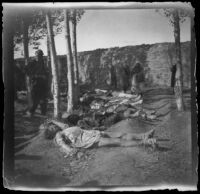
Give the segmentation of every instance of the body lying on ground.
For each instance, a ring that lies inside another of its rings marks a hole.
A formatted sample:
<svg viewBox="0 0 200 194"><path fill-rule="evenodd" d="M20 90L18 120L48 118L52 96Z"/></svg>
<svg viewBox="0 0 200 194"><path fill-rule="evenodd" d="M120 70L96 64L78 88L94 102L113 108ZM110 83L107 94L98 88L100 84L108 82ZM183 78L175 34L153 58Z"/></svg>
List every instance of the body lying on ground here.
<svg viewBox="0 0 200 194"><path fill-rule="evenodd" d="M90 112L90 114L86 114L81 116L77 116L76 114L69 115L68 117L64 119L65 123L69 124L69 126L78 126L84 129L90 129L93 127L101 127L100 131L104 130L114 124L123 120L128 119L132 119L138 117L145 118L143 119L151 120L156 118L155 111L139 110L135 108L130 108L129 106L125 105L118 105L118 106L115 110L111 111L103 111L102 113L101 109L93 112Z"/></svg>
<svg viewBox="0 0 200 194"><path fill-rule="evenodd" d="M72 127L68 127L67 125L63 123L58 121L52 120L47 126L46 131L51 130L51 134L52 134L49 139L54 139L55 142L64 153L68 155L75 148L89 148L93 147L112 146L116 146L131 147L143 145L148 146L155 148L156 144L156 139L152 137L154 134L154 130L151 130L145 133L136 134L136 133L113 132L100 131L96 130L85 130L77 126ZM52 128L53 125L57 126L53 132Z"/></svg>

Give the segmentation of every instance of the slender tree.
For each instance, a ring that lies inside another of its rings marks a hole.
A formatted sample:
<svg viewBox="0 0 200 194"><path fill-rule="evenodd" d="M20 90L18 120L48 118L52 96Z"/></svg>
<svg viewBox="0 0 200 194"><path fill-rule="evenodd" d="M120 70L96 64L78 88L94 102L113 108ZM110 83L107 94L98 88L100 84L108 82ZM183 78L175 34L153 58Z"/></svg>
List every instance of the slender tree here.
<svg viewBox="0 0 200 194"><path fill-rule="evenodd" d="M55 118L59 118L60 116L60 109L59 111L60 103L59 91L58 80L58 71L57 67L58 67L56 55L55 43L54 41L53 28L51 20L51 16L50 11L47 11L46 14L46 18L47 28L49 40L51 56L51 65L53 80L54 91L53 95L54 105L54 116Z"/></svg>
<svg viewBox="0 0 200 194"><path fill-rule="evenodd" d="M74 67L74 105L76 106L78 102L79 94L79 73L77 57L77 38L76 34L77 22L77 15L76 10L73 10L72 17L72 46L73 59Z"/></svg>
<svg viewBox="0 0 200 194"><path fill-rule="evenodd" d="M67 55L66 53L67 60L68 78L68 103L67 112L72 112L74 107L74 73L72 53L71 46L70 30L69 21L69 12L68 10L64 10L64 14L65 32L66 45Z"/></svg>
<svg viewBox="0 0 200 194"><path fill-rule="evenodd" d="M50 50L49 37L47 34L47 59L46 64L47 62L47 67L51 68L51 61Z"/></svg>
<svg viewBox="0 0 200 194"><path fill-rule="evenodd" d="M85 11L82 9L73 9L70 13L70 19L72 26L72 51L73 55L74 73L74 105L75 107L78 103L79 96L80 92L79 83L79 71L77 55L77 25Z"/></svg>
<svg viewBox="0 0 200 194"><path fill-rule="evenodd" d="M176 64L177 68L175 79L175 86L174 88L176 100L178 111L182 111L184 110L183 95L183 80L182 69L181 52L180 35L180 20L179 15L177 10L174 10L173 14L174 28L175 47Z"/></svg>
<svg viewBox="0 0 200 194"><path fill-rule="evenodd" d="M50 46L49 37L47 34L47 59L46 64L47 62L47 67L50 71L51 72L52 72L51 67L51 57ZM52 74L49 74L48 77L48 93L49 91L48 95L51 97L49 98L53 98L53 87Z"/></svg>
<svg viewBox="0 0 200 194"><path fill-rule="evenodd" d="M24 56L25 66L27 66L29 61L29 39L28 34L29 24L30 26L28 19L26 15L25 14L22 18L21 16L21 24L22 28L23 40ZM32 104L31 91L31 86L30 79L27 75L26 77L26 81L27 95L28 107L30 108Z"/></svg>
<svg viewBox="0 0 200 194"><path fill-rule="evenodd" d="M163 14L168 18L174 29L175 48L175 53L176 65L177 69L175 79L175 87L174 87L176 102L178 111L182 111L184 110L183 93L183 79L182 66L181 53L180 34L180 23L184 22L186 17L188 17L188 10L180 9L179 9L165 8L167 9L155 10L160 13Z"/></svg>

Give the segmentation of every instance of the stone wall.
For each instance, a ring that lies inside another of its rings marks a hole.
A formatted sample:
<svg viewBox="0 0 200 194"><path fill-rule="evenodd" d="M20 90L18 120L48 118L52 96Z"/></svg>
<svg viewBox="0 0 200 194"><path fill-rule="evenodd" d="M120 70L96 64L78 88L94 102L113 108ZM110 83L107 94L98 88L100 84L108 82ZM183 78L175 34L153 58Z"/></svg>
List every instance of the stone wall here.
<svg viewBox="0 0 200 194"><path fill-rule="evenodd" d="M116 76L117 84L117 89L121 89L124 83L123 77L124 77L122 69L125 68L130 72L135 67L136 62L140 62L143 67L145 75L145 81L146 85L153 86L170 86L170 77L171 75L170 68L173 63L175 63L174 43L158 43L157 44L147 45L142 45L121 47L117 47L106 49L99 49L92 51L87 51L78 53L79 77L82 84L86 84L90 87L100 88L105 89L111 87L111 72L115 72ZM190 80L191 76L190 65L190 42L181 43L182 54L183 74L183 82L185 87L190 87ZM59 72L60 77L60 81L64 89L67 82L67 65L66 56L58 56ZM131 80L126 81L131 83ZM20 59L17 60L19 63ZM22 59L20 63L23 61Z"/></svg>
<svg viewBox="0 0 200 194"><path fill-rule="evenodd" d="M156 85L170 86L170 79L171 75L170 68L175 62L175 53L174 44L170 43L165 43L161 44L158 44L152 45L147 53L147 57L146 61L148 65L147 79L151 84ZM182 57L183 77L183 82L185 87L190 87L190 79L191 75L190 68L190 44L187 42L181 44Z"/></svg>

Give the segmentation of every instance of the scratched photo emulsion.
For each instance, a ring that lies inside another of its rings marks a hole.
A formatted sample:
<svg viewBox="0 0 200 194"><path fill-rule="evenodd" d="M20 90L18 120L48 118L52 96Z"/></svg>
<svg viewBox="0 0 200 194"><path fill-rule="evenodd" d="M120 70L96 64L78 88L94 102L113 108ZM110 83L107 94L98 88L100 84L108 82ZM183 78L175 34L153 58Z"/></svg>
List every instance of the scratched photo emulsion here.
<svg viewBox="0 0 200 194"><path fill-rule="evenodd" d="M51 3L3 3L3 45L2 71L4 88L3 160L3 169L2 173L4 188L11 190L51 191L78 190L121 190L131 190L136 191L164 189L197 190L197 130L196 77L195 9L190 3L119 3Z"/></svg>

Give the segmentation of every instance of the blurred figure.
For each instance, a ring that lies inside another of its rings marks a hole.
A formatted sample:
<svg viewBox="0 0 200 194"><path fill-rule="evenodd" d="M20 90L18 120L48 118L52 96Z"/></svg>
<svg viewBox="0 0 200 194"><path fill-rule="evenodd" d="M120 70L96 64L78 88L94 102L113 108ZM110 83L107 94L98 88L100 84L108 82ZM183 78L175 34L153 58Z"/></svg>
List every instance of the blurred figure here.
<svg viewBox="0 0 200 194"><path fill-rule="evenodd" d="M26 74L30 77L31 87L31 91L32 105L28 111L26 112L27 116L32 116L37 108L37 107L40 103L41 114L44 115L46 114L47 109L47 105L48 85L48 70L44 62L43 57L43 51L41 50L37 50L35 53L36 57L34 58L36 59L31 62L30 62L26 68Z"/></svg>
<svg viewBox="0 0 200 194"><path fill-rule="evenodd" d="M122 81L121 79L122 83L122 88L124 92L125 94L129 88L130 84L129 82L130 78L130 73L129 66L128 65L124 65L120 70L121 77Z"/></svg>
<svg viewBox="0 0 200 194"><path fill-rule="evenodd" d="M173 95L174 93L175 79L177 67L176 68L176 64L172 65L172 67L170 68L171 72L171 86L173 91Z"/></svg>
<svg viewBox="0 0 200 194"><path fill-rule="evenodd" d="M20 65L20 63L15 63L14 66L14 75L15 91L15 100L19 99L18 98L18 91L22 91L25 90L26 86L25 85L25 72L24 74L23 69Z"/></svg>
<svg viewBox="0 0 200 194"><path fill-rule="evenodd" d="M131 73L132 73L131 88L132 93L133 93L141 94L142 96L142 90L144 82L145 81L144 74L142 66L139 62L137 62Z"/></svg>

